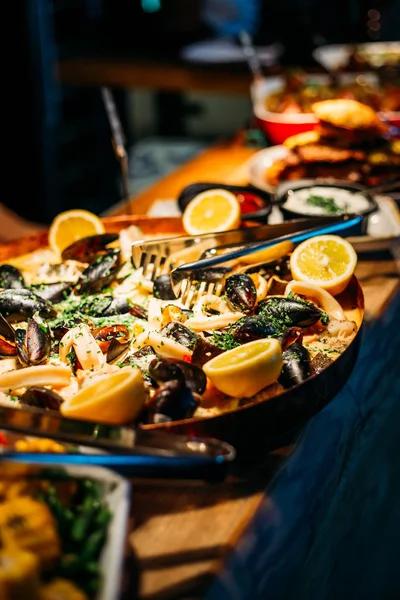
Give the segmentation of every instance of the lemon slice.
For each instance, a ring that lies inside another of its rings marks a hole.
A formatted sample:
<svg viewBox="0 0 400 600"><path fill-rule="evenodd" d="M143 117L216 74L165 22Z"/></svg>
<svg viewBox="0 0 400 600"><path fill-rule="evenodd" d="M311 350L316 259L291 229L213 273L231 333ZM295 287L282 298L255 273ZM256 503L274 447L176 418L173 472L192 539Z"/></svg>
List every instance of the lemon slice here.
<svg viewBox="0 0 400 600"><path fill-rule="evenodd" d="M48 236L49 246L56 254L61 255L62 251L74 242L87 236L104 233L105 229L104 224L98 216L86 210L80 209L75 209L63 212L56 216L52 222L49 229Z"/></svg>
<svg viewBox="0 0 400 600"><path fill-rule="evenodd" d="M352 245L346 240L339 236L331 235L321 235L304 241L296 247L291 256L290 261L290 266L293 278L297 280L309 283L314 284L327 291L334 296L337 295L346 288L354 272L357 262L357 255Z"/></svg>
<svg viewBox="0 0 400 600"><path fill-rule="evenodd" d="M146 400L146 393L143 378L139 369L131 367L124 367L114 373L93 377L93 382L81 388L77 394L64 401L60 408L61 413L67 417L120 425L129 423L135 419L140 412Z"/></svg>
<svg viewBox="0 0 400 600"><path fill-rule="evenodd" d="M194 197L187 206L183 214L182 223L187 234L192 235L199 235L212 232L225 231L239 227L241 214L240 211L240 204L235 195L227 190L217 188L215 189L207 190Z"/></svg>
<svg viewBox="0 0 400 600"><path fill-rule="evenodd" d="M203 366L203 370L216 388L229 396L238 397L250 397L266 387L277 381L282 369L282 353L281 346L278 340L271 338L252 341L237 347L213 358Z"/></svg>

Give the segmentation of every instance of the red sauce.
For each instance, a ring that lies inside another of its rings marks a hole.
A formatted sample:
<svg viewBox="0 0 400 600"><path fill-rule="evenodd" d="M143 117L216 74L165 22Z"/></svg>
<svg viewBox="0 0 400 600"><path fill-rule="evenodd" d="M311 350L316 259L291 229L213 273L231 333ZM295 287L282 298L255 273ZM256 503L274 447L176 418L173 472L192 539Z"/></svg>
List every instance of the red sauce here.
<svg viewBox="0 0 400 600"><path fill-rule="evenodd" d="M264 201L257 195L250 192L243 192L235 194L240 204L241 213L245 214L257 211L261 209L265 206Z"/></svg>

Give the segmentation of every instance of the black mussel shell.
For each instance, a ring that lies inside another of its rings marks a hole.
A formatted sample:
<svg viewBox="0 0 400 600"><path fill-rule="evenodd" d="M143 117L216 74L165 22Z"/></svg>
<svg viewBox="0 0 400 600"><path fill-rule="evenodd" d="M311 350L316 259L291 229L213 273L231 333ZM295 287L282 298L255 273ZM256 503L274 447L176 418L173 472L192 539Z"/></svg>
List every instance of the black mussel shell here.
<svg viewBox="0 0 400 600"><path fill-rule="evenodd" d="M256 308L256 313L271 317L278 320L287 327L297 326L306 327L313 325L320 320L322 313L320 309L312 303L308 303L287 297L272 297L261 301Z"/></svg>
<svg viewBox="0 0 400 600"><path fill-rule="evenodd" d="M26 331L20 328L16 329L15 333L18 357L23 365L25 366L32 365L30 366L38 365L46 361L50 353L51 345L51 340L49 331L45 325L40 323L33 317L29 319Z"/></svg>
<svg viewBox="0 0 400 600"><path fill-rule="evenodd" d="M74 284L69 282L54 282L56 283L45 284L41 284L33 285L29 288L34 291L34 293L43 299L48 301L52 303L56 303L60 302L68 297L71 291Z"/></svg>
<svg viewBox="0 0 400 600"><path fill-rule="evenodd" d="M60 406L63 402L63 398L58 394L54 391L44 387L38 386L30 386L19 399L21 403L31 406L40 408L44 408L58 411Z"/></svg>
<svg viewBox="0 0 400 600"><path fill-rule="evenodd" d="M0 265L0 288L9 289L19 289L25 287L25 283L22 275L20 271L15 267L7 264L2 264L4 265Z"/></svg>
<svg viewBox="0 0 400 600"><path fill-rule="evenodd" d="M179 420L192 417L198 405L197 401L194 397L191 389L186 386L182 382L174 380L164 383L155 393L148 407L147 418L147 423L158 423Z"/></svg>
<svg viewBox="0 0 400 600"><path fill-rule="evenodd" d="M133 366L139 368L146 384L152 387L155 383L154 380L150 377L149 370L149 365L152 360L158 357L157 353L151 345L147 345L142 348L132 353L129 352L123 359L123 360L117 363L121 366Z"/></svg>
<svg viewBox="0 0 400 600"><path fill-rule="evenodd" d="M22 288L20 289L7 289L0 292L0 314L6 317L12 318L15 315L26 317L31 317L36 313L41 317L51 318L56 316L56 312L51 303L39 297L31 290Z"/></svg>
<svg viewBox="0 0 400 600"><path fill-rule="evenodd" d="M132 303L131 302L129 311L133 316L146 320L148 319L148 310L143 307L137 304Z"/></svg>
<svg viewBox="0 0 400 600"><path fill-rule="evenodd" d="M311 376L311 364L309 352L305 347L295 341L283 351L283 365L279 381L285 388L289 388L293 386L301 383Z"/></svg>
<svg viewBox="0 0 400 600"><path fill-rule="evenodd" d="M175 322L171 322L166 325L162 328L162 334L166 337L170 338L179 343L190 349L193 348L196 341L199 336L193 331L184 325L180 323Z"/></svg>
<svg viewBox="0 0 400 600"><path fill-rule="evenodd" d="M172 288L171 279L169 274L162 274L157 277L154 281L154 285L153 292L154 297L163 300L175 300L176 296Z"/></svg>
<svg viewBox="0 0 400 600"><path fill-rule="evenodd" d="M283 333L278 336L278 339L281 345L282 350L286 350L289 346L295 342L302 344L303 338L303 329L299 327L293 327L286 329Z"/></svg>
<svg viewBox="0 0 400 600"><path fill-rule="evenodd" d="M75 287L75 293L91 293L100 292L103 288L108 286L116 277L121 267L119 251L110 251L105 254L98 256L82 273Z"/></svg>
<svg viewBox="0 0 400 600"><path fill-rule="evenodd" d="M207 382L206 376L200 367L184 361L176 359L161 358L161 357L152 360L149 366L149 372L151 377L159 384L169 381L184 381L189 388L194 392L198 394L203 394L206 388Z"/></svg>
<svg viewBox="0 0 400 600"><path fill-rule="evenodd" d="M252 311L256 303L257 297L257 291L254 283L251 277L244 273L237 273L230 276L226 279L225 287L226 295L230 304L231 304L234 309L243 312L248 312Z"/></svg>
<svg viewBox="0 0 400 600"><path fill-rule="evenodd" d="M194 345L191 360L191 364L201 367L207 362L216 356L223 353L224 350L217 345L207 340L201 336L198 336Z"/></svg>
<svg viewBox="0 0 400 600"><path fill-rule="evenodd" d="M111 302L109 306L103 311L103 316L113 316L121 314L127 314L131 312L132 307L126 298L120 297L114 297Z"/></svg>
<svg viewBox="0 0 400 600"><path fill-rule="evenodd" d="M279 334L279 330L273 322L259 315L254 316L248 316L241 319L232 327L232 335L235 341L241 344L249 342L254 340L266 338L275 337Z"/></svg>

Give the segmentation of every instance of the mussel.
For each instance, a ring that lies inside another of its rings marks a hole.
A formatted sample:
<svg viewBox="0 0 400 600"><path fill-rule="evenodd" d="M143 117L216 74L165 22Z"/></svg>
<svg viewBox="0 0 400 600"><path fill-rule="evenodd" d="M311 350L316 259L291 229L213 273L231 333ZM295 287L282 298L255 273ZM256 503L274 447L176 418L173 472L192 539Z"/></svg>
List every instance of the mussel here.
<svg viewBox="0 0 400 600"><path fill-rule="evenodd" d="M139 368L142 374L145 383L150 386L155 383L150 376L149 371L149 365L152 360L158 356L152 346L147 345L142 348L134 352L128 352L126 356L118 363L121 367L130 365Z"/></svg>
<svg viewBox="0 0 400 600"><path fill-rule="evenodd" d="M311 364L309 352L304 346L297 342L294 342L287 347L283 352L283 365L279 381L285 388L289 388L306 380L311 374Z"/></svg>
<svg viewBox="0 0 400 600"><path fill-rule="evenodd" d="M70 282L54 282L56 283L44 284L40 284L32 285L30 289L39 297L52 303L57 303L67 298L72 290L73 284Z"/></svg>
<svg viewBox="0 0 400 600"><path fill-rule="evenodd" d="M205 391L207 383L206 375L201 368L181 360L164 358L159 357L152 360L149 365L149 373L152 379L159 384L171 381L178 381L183 382L194 392L201 395Z"/></svg>
<svg viewBox="0 0 400 600"><path fill-rule="evenodd" d="M94 329L92 332L93 337L95 338L103 353L107 354L107 361L111 362L116 359L126 350L130 342L130 334L128 329L125 325L119 324L114 325L105 326Z"/></svg>
<svg viewBox="0 0 400 600"><path fill-rule="evenodd" d="M303 331L301 327L292 327L285 329L286 330L277 337L281 345L282 350L286 350L290 345L296 342L302 345L303 337Z"/></svg>
<svg viewBox="0 0 400 600"><path fill-rule="evenodd" d="M57 313L50 302L41 298L31 290L20 288L22 289L8 289L0 292L0 314L13 320L14 316L31 317L36 313L41 317L55 317Z"/></svg>
<svg viewBox="0 0 400 600"><path fill-rule="evenodd" d="M253 316L247 316L239 320L232 328L232 336L235 341L241 344L255 340L265 338L276 337L280 332L280 330L274 322L265 318L261 315L255 315Z"/></svg>
<svg viewBox="0 0 400 600"><path fill-rule="evenodd" d="M183 324L176 322L172 322L165 325L162 329L162 335L166 337L170 338L190 349L193 348L196 341L199 336L194 332Z"/></svg>
<svg viewBox="0 0 400 600"><path fill-rule="evenodd" d="M34 365L38 365L46 361L50 354L51 342L50 334L48 328L44 323L40 322L34 317L29 319L26 331L19 328L15 330L15 336L17 349L17 353L21 363L25 366Z"/></svg>
<svg viewBox="0 0 400 600"><path fill-rule="evenodd" d="M98 292L109 285L116 277L121 267L120 260L120 251L110 251L105 254L98 256L82 273L74 289L77 294Z"/></svg>
<svg viewBox="0 0 400 600"><path fill-rule="evenodd" d="M22 275L20 271L15 267L7 264L2 264L4 265L0 265L0 288L9 289L19 289L25 287L25 283Z"/></svg>
<svg viewBox="0 0 400 600"><path fill-rule="evenodd" d="M86 263L90 263L101 253L105 253L107 250L107 246L117 240L119 236L115 233L106 233L104 234L99 234L86 237L78 240L63 250L62 255L62 260L75 260Z"/></svg>
<svg viewBox="0 0 400 600"><path fill-rule="evenodd" d="M147 311L142 307L136 304L130 303L125 297L114 297L110 294L100 294L86 297L79 305L79 310L83 313L95 317L106 317L130 313L131 314L139 318L147 319Z"/></svg>
<svg viewBox="0 0 400 600"><path fill-rule="evenodd" d="M31 386L21 395L19 399L22 404L40 408L44 408L58 411L60 406L63 402L63 398L53 390L40 386Z"/></svg>
<svg viewBox="0 0 400 600"><path fill-rule="evenodd" d="M194 345L192 353L192 357L191 364L196 365L200 367L213 358L224 352L224 350L217 345L202 337L203 336L198 336Z"/></svg>
<svg viewBox="0 0 400 600"><path fill-rule="evenodd" d="M0 315L0 355L5 356L12 356L17 353L15 335L15 331L14 329L3 316Z"/></svg>
<svg viewBox="0 0 400 600"><path fill-rule="evenodd" d="M154 297L163 300L175 300L176 296L172 288L171 279L169 274L163 274L155 278L154 282L153 293Z"/></svg>
<svg viewBox="0 0 400 600"><path fill-rule="evenodd" d="M321 310L311 302L305 302L286 297L272 297L261 301L257 306L256 313L275 319L287 327L297 326L304 327L310 326L318 322L322 315Z"/></svg>
<svg viewBox="0 0 400 600"><path fill-rule="evenodd" d="M251 277L244 273L237 273L230 276L226 279L225 287L227 299L234 309L243 312L251 312L254 308L257 298L257 291L254 283Z"/></svg>
<svg viewBox="0 0 400 600"><path fill-rule="evenodd" d="M195 398L191 389L184 384L186 383L176 380L165 382L159 389L158 389L152 398L147 408L147 413L146 422L154 424L190 418L194 413L198 405L198 401Z"/></svg>

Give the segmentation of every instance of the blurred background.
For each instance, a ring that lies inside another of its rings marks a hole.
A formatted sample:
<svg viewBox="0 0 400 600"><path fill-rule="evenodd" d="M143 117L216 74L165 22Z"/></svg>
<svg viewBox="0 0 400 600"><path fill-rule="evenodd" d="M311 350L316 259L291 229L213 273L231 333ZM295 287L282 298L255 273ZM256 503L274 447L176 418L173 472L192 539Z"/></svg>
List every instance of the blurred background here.
<svg viewBox="0 0 400 600"><path fill-rule="evenodd" d="M312 52L316 47L326 44L397 40L400 32L400 0L278 0L21 0L7 8L13 33L12 75L5 94L13 130L6 171L14 189L19 183L18 208L14 192L3 199L5 204L26 218L47 225L58 212L79 206L100 214L122 198L120 168L113 149L110 126L101 92L102 85L108 85L112 91L123 128L129 161L129 192L133 195L219 139L232 137L238 130L252 127L252 112L249 92L250 74L237 36L244 30L250 34L268 72L273 73L296 66L319 71Z"/></svg>

